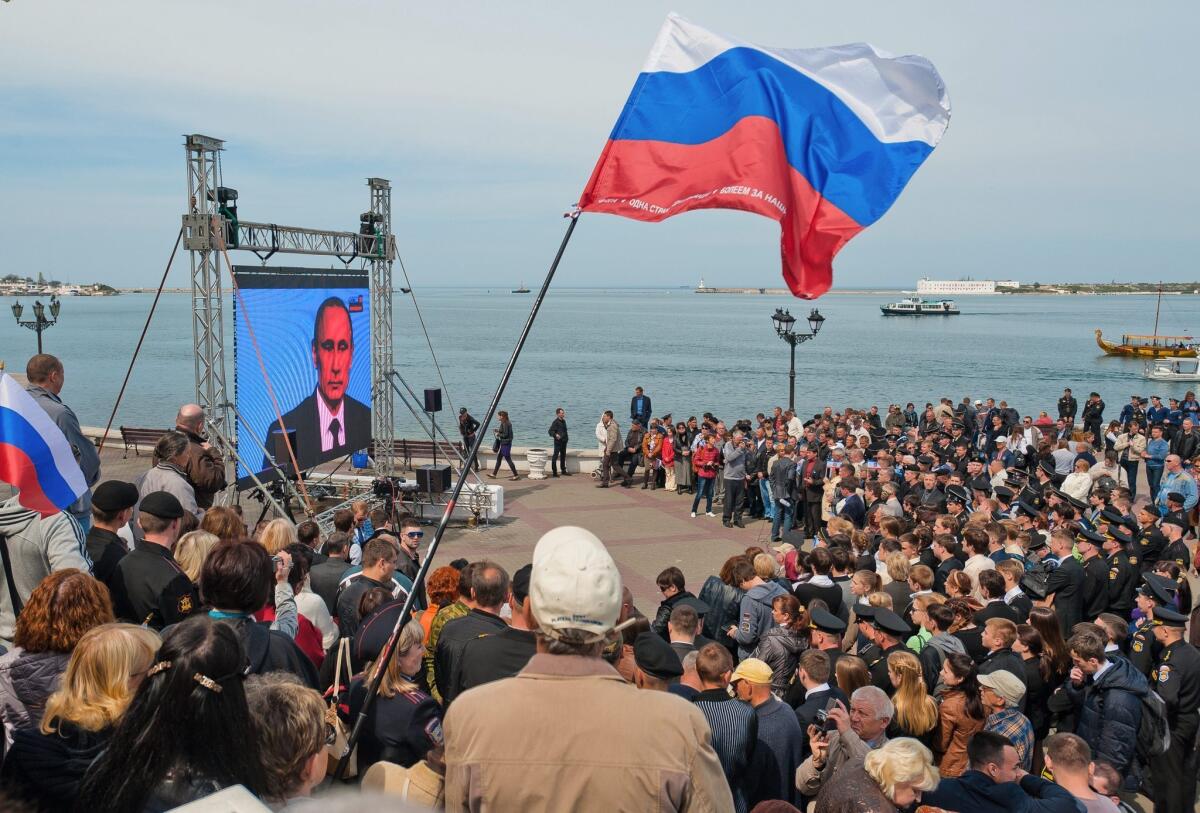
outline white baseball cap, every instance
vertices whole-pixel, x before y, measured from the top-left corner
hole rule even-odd
[[[534,550],[529,595],[533,615],[543,633],[556,638],[564,630],[576,630],[587,634],[587,642],[599,642],[616,625],[622,603],[622,581],[614,561],[599,538],[586,529],[574,526],[563,526],[549,531],[540,538]]]

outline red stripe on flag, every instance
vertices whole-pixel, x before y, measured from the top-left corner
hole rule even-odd
[[[58,513],[59,509],[47,498],[42,489],[34,463],[21,448],[12,444],[0,441],[0,480],[10,484],[19,490],[18,501],[23,507],[37,512],[44,516],[48,516]]]
[[[777,123],[764,117],[747,117],[717,139],[695,146],[656,141],[608,141],[580,200],[580,210],[609,213],[654,223],[679,213],[704,208],[742,209],[777,220],[782,226],[781,247],[784,280],[797,297],[816,298],[832,287],[832,259],[863,227],[822,196],[807,179],[789,165]]]

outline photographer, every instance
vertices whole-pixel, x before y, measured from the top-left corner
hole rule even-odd
[[[725,496],[722,519],[724,527],[745,527],[742,521],[743,504],[746,492],[746,465],[753,448],[752,444],[740,430],[735,430],[731,438],[725,445],[723,449],[725,463],[723,475],[725,483]]]
[[[886,730],[894,713],[894,707],[884,692],[873,686],[863,686],[852,693],[849,711],[840,700],[827,714],[827,718],[836,728],[826,732],[822,726],[810,725],[807,730],[811,755],[797,768],[796,785],[803,795],[810,797],[816,795],[827,780],[844,764],[855,759],[862,759],[870,751],[880,747],[887,742]]]

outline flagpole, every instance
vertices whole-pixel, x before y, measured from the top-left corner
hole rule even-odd
[[[347,742],[346,752],[339,761],[333,777],[334,781],[339,781],[344,777],[350,758],[361,735],[370,709],[377,695],[385,669],[382,665],[389,664],[398,646],[401,630],[411,617],[411,611],[419,587],[424,581],[436,554],[466,480],[470,466],[466,466],[460,472],[430,544],[424,560],[413,580],[413,588],[406,598],[393,630],[379,658],[365,698]],[[482,420],[473,445],[466,457],[468,461],[475,459],[507,385],[577,223],[580,211],[575,208],[564,215],[570,222],[535,300],[485,415]]]

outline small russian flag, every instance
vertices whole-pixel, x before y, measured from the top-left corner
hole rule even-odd
[[[65,509],[87,491],[86,481],[65,436],[47,414],[13,377],[0,372],[0,481],[11,484],[19,490],[19,503],[26,508],[48,516]]]

